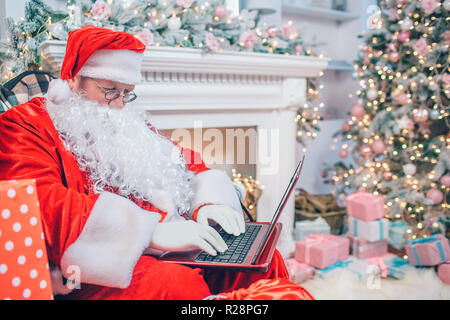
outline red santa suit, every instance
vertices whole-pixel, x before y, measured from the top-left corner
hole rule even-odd
[[[34,178],[36,182],[47,249],[50,264],[59,268],[66,278],[71,278],[74,265],[81,271],[81,286],[65,297],[76,299],[203,299],[209,295],[241,288],[246,288],[259,279],[272,278],[287,278],[288,274],[280,254],[276,251],[268,273],[202,270],[160,261],[155,257],[142,255],[151,242],[153,230],[157,224],[176,215],[171,204],[163,196],[153,202],[138,200],[133,196],[120,196],[115,188],[99,193],[93,192],[89,177],[80,167],[74,154],[66,147],[47,110],[48,99],[60,100],[64,89],[59,84],[51,86],[47,98],[35,98],[24,104],[14,107],[0,116],[0,180]],[[187,169],[195,174],[194,183],[195,194],[191,200],[189,214],[204,203],[225,204],[240,211],[239,201],[234,185],[228,176],[221,171],[207,168],[198,153],[175,144],[181,151],[186,162]],[[95,34],[91,34],[97,43],[103,41],[106,48],[112,43],[141,53],[145,48],[137,39],[124,33],[113,33],[107,29],[95,28]],[[73,77],[81,68],[77,63],[85,63],[95,50],[86,55],[80,53],[80,44],[69,37],[67,49],[80,54],[84,58],[70,60],[66,55],[60,77],[67,79]],[[71,62],[72,68],[67,67]]]

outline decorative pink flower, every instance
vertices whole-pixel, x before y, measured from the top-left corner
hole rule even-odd
[[[421,6],[425,13],[429,15],[429,14],[433,13],[438,6],[439,5],[439,1],[437,0],[422,0],[422,4]]]
[[[254,46],[257,40],[257,38],[253,32],[251,31],[246,31],[242,33],[240,37],[239,42],[243,47],[252,49]]]
[[[296,28],[292,25],[291,24],[287,24],[281,27],[281,31],[283,35],[286,39],[293,39],[297,37],[298,35]]]
[[[421,39],[417,40],[413,47],[416,52],[420,55],[423,56],[427,53],[428,49],[427,46],[427,42],[425,38],[419,38]]]
[[[218,39],[211,33],[207,33],[205,37],[205,43],[208,48],[213,52],[217,52],[220,48],[220,43]]]
[[[194,1],[195,0],[176,0],[176,4],[186,9],[190,7]]]
[[[154,37],[152,33],[149,29],[144,29],[140,32],[139,32],[137,36],[139,40],[141,40],[146,46],[154,44]]]
[[[91,11],[92,15],[100,19],[106,19],[111,16],[111,9],[109,5],[102,0],[97,0],[92,6]]]
[[[450,31],[448,30],[444,32],[441,35],[441,36],[444,40],[444,45],[450,46]]]
[[[219,5],[215,7],[214,14],[219,18],[224,18],[228,16],[228,11],[224,5]]]

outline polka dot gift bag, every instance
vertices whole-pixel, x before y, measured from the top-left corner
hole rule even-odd
[[[52,293],[51,281],[43,230],[40,218],[40,213],[36,187],[34,179],[22,180],[0,181],[0,299],[23,300],[27,299],[36,300],[47,300],[53,298]]]

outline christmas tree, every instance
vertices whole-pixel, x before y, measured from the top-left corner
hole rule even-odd
[[[345,196],[360,190],[384,196],[388,218],[394,220],[403,219],[413,227],[412,237],[419,237],[443,231],[449,220],[449,193],[450,181],[449,88],[450,82],[448,49],[450,42],[449,17],[450,1],[428,0],[417,1],[397,0],[379,1],[380,10],[369,22],[369,30],[362,35],[363,42],[355,66],[360,88],[357,92],[358,100],[349,113],[351,119],[343,124],[341,131],[336,134],[342,145],[339,156],[345,159],[350,153],[356,167],[339,162],[334,165],[331,180],[333,195],[345,206]]]

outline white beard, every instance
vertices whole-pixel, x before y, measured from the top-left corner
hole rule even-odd
[[[138,200],[148,201],[167,213],[166,222],[169,217],[190,211],[190,201],[194,194],[193,187],[194,173],[188,169],[180,149],[169,140],[161,135],[152,131],[148,126],[149,122],[146,112],[134,109],[132,105],[126,105],[123,109],[119,110],[90,101],[77,94],[71,93],[68,99],[56,104],[46,99],[47,110],[67,149],[73,153],[81,170],[86,171],[93,184],[94,192],[101,192],[106,190],[110,187],[115,188],[119,194],[126,197],[132,195]]]

